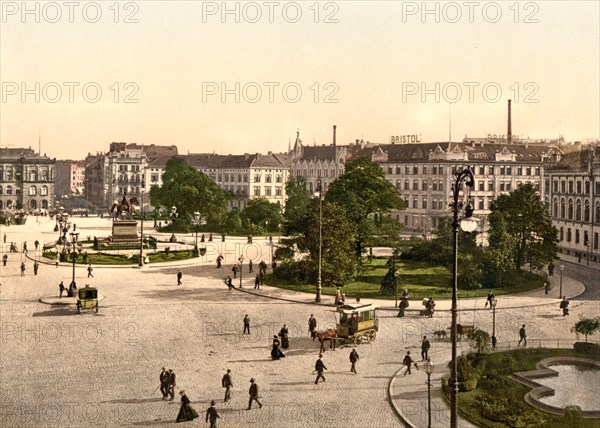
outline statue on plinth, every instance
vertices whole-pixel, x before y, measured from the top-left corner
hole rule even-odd
[[[113,216],[113,220],[130,220],[133,213],[135,211],[134,204],[137,204],[137,200],[135,197],[130,199],[127,198],[127,192],[128,191],[124,190],[123,197],[121,202],[115,202],[112,206],[110,211]]]

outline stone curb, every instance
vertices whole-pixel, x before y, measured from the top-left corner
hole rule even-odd
[[[41,303],[54,306],[76,306],[78,298],[74,297],[69,297],[61,298],[53,296],[44,296],[39,299]],[[104,300],[105,296],[101,294],[98,294],[98,302]]]
[[[393,411],[396,416],[405,427],[412,428],[416,428],[416,426],[406,418],[396,404],[392,397],[392,393],[394,388],[394,384],[397,378],[401,372],[406,371],[406,366],[403,365],[394,372],[392,376],[388,380],[386,391],[386,397]]]

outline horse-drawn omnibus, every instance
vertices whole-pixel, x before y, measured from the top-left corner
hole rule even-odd
[[[96,288],[90,287],[87,284],[86,287],[78,289],[79,294],[79,298],[77,301],[77,308],[79,314],[82,309],[95,309],[96,314],[98,311],[98,293]]]
[[[336,337],[342,339],[342,342],[349,341],[360,344],[364,338],[369,343],[375,340],[378,329],[379,322],[376,316],[375,309],[371,304],[357,305],[345,305],[337,308],[336,315]]]

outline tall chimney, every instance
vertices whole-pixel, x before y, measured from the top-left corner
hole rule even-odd
[[[509,98],[508,103],[508,116],[507,135],[507,143],[510,144],[512,143],[512,136],[511,117],[511,101]]]
[[[336,125],[333,125],[333,145],[335,148],[336,144]]]

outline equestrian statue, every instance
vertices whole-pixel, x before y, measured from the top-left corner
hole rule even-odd
[[[131,219],[131,215],[136,211],[134,204],[138,204],[137,198],[134,197],[130,199],[127,198],[127,193],[125,189],[121,202],[115,202],[112,206],[110,210],[114,220],[120,219],[121,220],[127,219]]]

